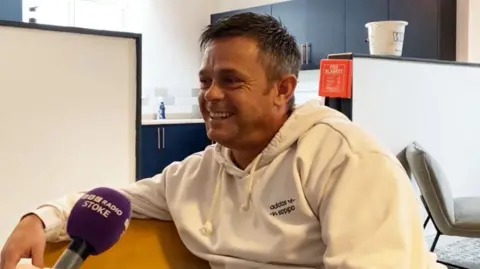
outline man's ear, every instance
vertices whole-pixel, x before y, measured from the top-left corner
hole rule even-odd
[[[280,79],[277,83],[277,87],[276,95],[274,99],[274,104],[279,107],[286,105],[291,98],[293,97],[295,88],[296,88],[297,84],[297,79],[295,75],[289,74],[290,75],[286,75]]]

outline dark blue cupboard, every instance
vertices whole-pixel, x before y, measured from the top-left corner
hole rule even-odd
[[[162,172],[164,168],[174,161],[181,161],[188,156],[194,153],[205,150],[204,149],[213,142],[207,137],[204,123],[183,123],[181,124],[168,124],[146,125],[142,125],[141,130],[141,134],[140,175],[140,179],[151,177]]]

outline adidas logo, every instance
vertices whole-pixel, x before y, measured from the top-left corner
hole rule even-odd
[[[289,214],[296,210],[294,202],[297,200],[293,198],[288,198],[290,199],[278,201],[274,204],[270,205],[270,207],[269,207],[271,211],[270,215],[272,216],[276,216],[288,214]]]

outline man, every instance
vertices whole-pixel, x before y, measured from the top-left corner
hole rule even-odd
[[[135,183],[120,190],[131,199],[134,217],[175,221],[182,240],[192,253],[210,262],[212,268],[286,268],[369,269],[373,268],[418,269],[437,268],[434,259],[427,250],[424,241],[418,203],[408,177],[397,160],[360,129],[338,112],[321,105],[316,101],[294,108],[294,94],[300,67],[300,53],[294,39],[280,23],[270,16],[244,13],[210,25],[201,36],[201,43],[204,53],[199,75],[201,90],[199,101],[209,138],[218,143],[202,152],[170,165],[159,175]],[[69,239],[63,228],[71,208],[81,194],[74,194],[43,205],[36,211],[22,219],[9,238],[4,248],[0,269],[12,269],[21,257],[32,257],[34,265],[41,266],[45,240],[54,241]]]

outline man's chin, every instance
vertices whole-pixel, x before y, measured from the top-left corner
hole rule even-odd
[[[233,135],[229,133],[227,133],[221,130],[214,130],[210,129],[207,134],[207,135],[212,141],[216,141],[215,142],[225,146],[229,144],[232,141]]]

